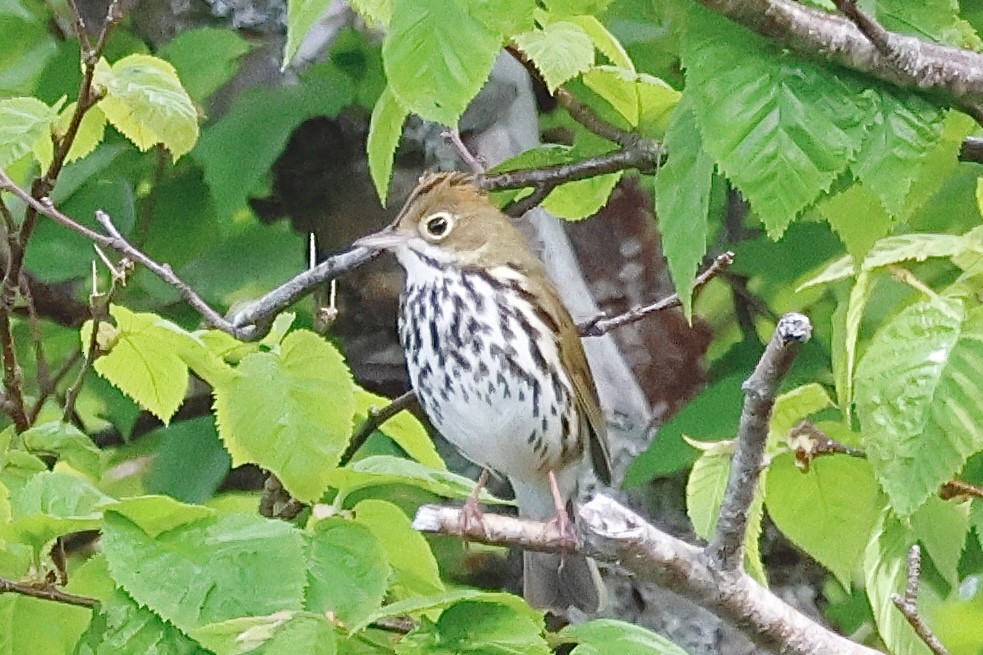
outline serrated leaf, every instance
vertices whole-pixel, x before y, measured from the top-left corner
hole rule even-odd
[[[366,146],[370,171],[375,188],[383,205],[386,205],[394,157],[408,113],[400,104],[388,85],[378,99],[371,115]]]
[[[761,478],[757,491],[748,510],[747,525],[745,536],[744,566],[749,576],[767,588],[768,580],[762,559],[761,548],[761,536],[763,531],[764,509],[764,502],[766,483],[766,478]]]
[[[828,456],[815,459],[805,473],[796,467],[793,454],[785,454],[776,458],[768,468],[766,506],[769,515],[781,532],[799,547],[833,573],[845,588],[849,588],[853,575],[863,558],[865,547],[884,504],[869,462],[846,456]]]
[[[567,21],[557,21],[538,29],[514,35],[513,40],[519,48],[533,63],[542,76],[550,92],[554,92],[561,85],[593,66],[594,62],[594,45],[591,38],[580,25]]]
[[[939,299],[910,306],[886,323],[874,337],[856,370],[856,402],[869,460],[896,513],[901,516],[911,515],[933,493],[956,473],[969,456],[983,448],[983,414],[977,399],[983,396],[983,381],[978,373],[983,369],[983,309],[977,308],[967,316],[960,301]]]
[[[687,655],[686,651],[661,635],[639,626],[613,619],[596,619],[581,624],[565,626],[559,633],[559,637],[579,644],[570,655],[590,655],[594,653],[615,652],[621,655]]]
[[[964,235],[934,234],[908,234],[885,238],[878,241],[869,252],[862,265],[862,270],[870,270],[907,261],[924,261],[931,257],[955,257],[968,251],[983,252],[983,245],[977,232],[972,231]]]
[[[887,214],[878,198],[871,193],[865,185],[855,184],[844,191],[820,202],[817,208],[843,243],[851,257],[857,262],[862,261],[875,243],[890,232],[892,225],[892,218]],[[864,220],[857,220],[862,216]]]
[[[899,217],[906,211],[905,200],[917,175],[912,175],[912,171],[919,171],[926,155],[937,142],[942,132],[944,114],[939,108],[914,93],[907,93],[903,99],[886,89],[879,89],[876,94],[879,105],[863,148],[855,162],[850,165],[851,171],[863,184],[866,189],[875,194],[881,205],[893,216]]]
[[[392,0],[353,0],[352,5],[356,10],[370,22],[378,23],[386,28],[390,20],[392,8]]]
[[[196,108],[181,83],[173,66],[164,60],[149,55],[132,54],[110,66],[103,59],[97,67],[94,83],[105,90],[105,96],[100,102],[100,108],[110,123],[140,149],[144,150],[161,143],[170,151],[174,161],[191,150],[199,136]]]
[[[952,500],[946,501],[934,495],[911,516],[911,526],[916,539],[923,545],[936,570],[950,586],[955,587],[960,583],[959,564],[970,528],[970,505],[969,501],[959,502]]]
[[[873,100],[856,85],[830,70],[783,52],[781,48],[709,10],[694,6],[690,11],[681,55],[687,78],[687,93],[693,94],[693,105],[706,149],[714,157],[720,170],[737,186],[764,223],[770,238],[778,238],[799,213],[832,184],[854,159],[863,142],[867,123],[871,120]]]
[[[715,163],[704,150],[690,102],[685,99],[675,110],[666,135],[666,146],[670,154],[668,163],[660,169],[655,179],[656,207],[663,247],[672,279],[682,303],[684,316],[691,321],[693,280],[699,265],[706,252],[710,194]]]
[[[443,470],[430,468],[414,461],[393,456],[379,455],[367,457],[342,468],[333,469],[328,476],[330,486],[338,490],[341,495],[346,496],[356,491],[377,486],[395,485],[404,484],[416,487],[447,498],[465,499],[473,492],[474,482],[468,478]],[[511,504],[483,491],[480,499],[482,503]]]
[[[143,531],[147,536],[154,538],[162,533],[199,520],[215,516],[216,512],[212,509],[201,505],[186,504],[168,496],[156,495],[141,496],[125,498],[112,505],[113,512],[127,518]]]
[[[869,272],[863,271],[858,276],[850,292],[845,312],[842,344],[843,356],[834,361],[834,371],[839,405],[845,418],[849,421],[853,414],[855,387],[855,373],[857,361],[857,350],[860,329],[864,311],[869,301],[873,288],[872,280]]]
[[[422,423],[409,411],[404,410],[390,418],[376,429],[390,438],[408,455],[419,463],[434,469],[446,469],[447,467]],[[358,387],[355,392],[356,416],[367,418],[371,411],[381,409],[387,406],[391,400]]]
[[[118,513],[108,510],[104,516],[102,546],[113,579],[138,602],[186,632],[200,626],[243,616],[271,614],[278,611],[302,610],[306,566],[301,533],[287,523],[250,515],[230,514],[184,524],[152,537],[129,519]]]
[[[446,590],[440,578],[437,562],[428,543],[421,533],[414,529],[408,517],[395,505],[382,500],[369,499],[359,502],[353,509],[356,523],[365,527],[373,533],[385,551],[393,573],[391,584],[391,594],[396,598],[431,595]]]
[[[72,425],[61,421],[54,421],[34,426],[21,434],[25,449],[36,453],[56,455],[60,459],[65,461],[78,470],[96,479],[101,475],[103,453],[88,436]]]
[[[12,519],[10,523],[0,526],[0,538],[30,544],[37,553],[56,537],[72,532],[98,528],[102,514],[102,508],[113,503],[114,499],[104,494],[82,478],[59,472],[44,471],[35,475],[12,497],[10,505]]]
[[[336,630],[324,615],[306,612],[282,611],[268,615],[244,617],[206,625],[192,630],[191,635],[216,655],[278,655],[282,654],[297,655],[334,655],[337,651]]]
[[[89,108],[82,119],[71,147],[66,157],[66,163],[75,161],[92,153],[103,140],[106,122],[106,117],[96,104]],[[41,138],[35,142],[33,150],[42,170],[46,170],[50,165],[53,159],[54,147],[53,141],[49,138]],[[58,134],[63,136],[66,132],[78,104],[74,102],[67,105],[60,113],[58,119],[53,127]]]
[[[610,104],[633,126],[637,126],[644,122],[652,132],[655,127],[656,136],[661,136],[661,132],[670,121],[670,114],[680,101],[681,94],[659,78],[612,66],[595,66],[583,74],[583,81],[586,86],[606,100]]]
[[[892,654],[897,655],[930,655],[930,651],[892,601],[893,594],[903,594],[905,589],[908,551],[912,543],[911,537],[905,527],[886,509],[880,515],[864,553],[863,568],[865,576],[865,587],[874,616],[878,632]]]
[[[308,33],[315,24],[325,13],[332,4],[332,0],[291,0],[287,4],[287,33],[281,70],[285,70],[289,66]]]
[[[338,517],[331,517],[316,524],[310,537],[305,608],[320,614],[330,612],[346,625],[356,624],[380,608],[386,592],[390,568],[383,542],[369,529],[358,523]]]
[[[217,421],[220,435],[235,464],[254,463],[274,472],[296,499],[309,502],[317,500],[326,488],[341,454],[349,441],[355,408],[354,389],[351,374],[338,350],[312,331],[298,330],[285,337],[278,352],[261,352],[245,356],[237,368],[235,377],[215,389]]]
[[[94,368],[98,373],[167,424],[183,401],[189,380],[188,367],[181,354],[193,352],[199,345],[191,335],[172,323],[153,314],[132,312],[121,306],[114,305],[109,310],[116,324],[111,343],[101,344],[108,347],[108,352],[95,361]],[[81,334],[82,347],[87,349],[91,330],[91,320],[84,325]]]
[[[6,167],[30,151],[38,141],[50,140],[51,129],[58,119],[57,111],[34,97],[0,98],[0,167]]]
[[[454,0],[433,0],[422,4],[414,0],[394,0],[388,33],[383,44],[383,64],[390,87],[401,106],[427,120],[431,120],[447,126],[455,126],[467,106],[487,80],[501,45],[502,35],[471,15],[467,6]]]
[[[508,35],[532,29],[535,25],[535,18],[538,12],[537,0],[477,0],[468,3],[468,8],[476,18],[492,29],[504,35]]]
[[[591,39],[595,47],[609,59],[613,66],[635,72],[635,67],[629,55],[620,42],[604,25],[595,15],[573,15],[565,18],[565,20],[576,24],[583,29]]]
[[[508,653],[512,655],[548,655],[552,652],[542,635],[542,624],[509,606],[496,603],[465,600],[446,608],[435,623],[426,622],[420,625],[403,638],[395,651],[400,655],[420,655],[437,652],[467,654]]]
[[[713,533],[719,515],[719,511],[727,484],[732,456],[728,454],[719,454],[711,453],[702,455],[694,464],[690,472],[686,488],[686,510],[697,536],[703,539],[709,539]]]
[[[109,655],[113,653],[140,653],[148,655],[205,655],[205,651],[191,639],[148,609],[139,605],[123,591],[117,589],[109,598],[100,604],[98,612],[81,638],[75,653],[79,655]]]

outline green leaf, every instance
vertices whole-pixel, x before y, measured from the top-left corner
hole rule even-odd
[[[316,523],[310,541],[305,608],[320,614],[330,612],[346,625],[356,624],[380,608],[386,592],[390,569],[383,544],[372,531],[355,522],[338,517],[332,517]]]
[[[855,391],[855,375],[860,328],[865,308],[869,302],[873,287],[870,273],[864,270],[858,276],[851,290],[845,312],[843,332],[843,355],[834,359],[834,370],[839,406],[844,416],[848,421],[852,417]]]
[[[94,83],[106,92],[99,105],[109,122],[141,150],[145,150],[159,143],[169,150],[174,161],[192,149],[198,138],[197,112],[191,99],[182,86],[174,67],[166,61],[149,55],[134,54],[121,59],[111,66],[103,60],[97,66]]]
[[[92,153],[103,140],[106,122],[105,116],[97,105],[89,108],[82,119],[72,145],[66,157],[66,162],[71,162],[82,158]],[[34,154],[43,170],[47,170],[52,162],[54,153],[54,144],[48,134],[34,142],[33,148]],[[53,127],[54,131],[60,135],[65,134],[76,110],[77,103],[71,102],[63,109]]]
[[[209,414],[198,418],[181,421],[155,431],[161,438],[160,444],[156,447],[153,461],[143,477],[143,488],[148,493],[166,495],[187,503],[202,503],[211,498],[227,478],[231,467],[231,459],[218,436],[213,415]]]
[[[328,7],[332,4],[332,0],[291,0],[287,4],[287,33],[281,69],[286,69],[291,63],[307,34],[320,18],[325,14]]]
[[[189,95],[197,102],[203,104],[210,98],[213,93],[230,80],[239,68],[241,58],[255,47],[236,30],[206,27],[182,31],[166,43],[158,52],[159,56],[173,65]]]
[[[0,481],[5,485],[12,495],[16,495],[36,474],[47,470],[45,463],[37,457],[21,450],[11,450],[6,455],[3,466],[0,470]]]
[[[385,205],[387,200],[394,155],[408,114],[393,94],[391,87],[387,86],[380,96],[371,115],[366,147],[368,155],[369,166],[374,185],[382,203]]]
[[[243,617],[206,625],[191,631],[193,637],[217,655],[287,655],[334,655],[337,651],[336,632],[334,627],[325,616],[306,612],[281,611],[265,616]]]
[[[850,165],[851,171],[869,192],[875,194],[881,205],[892,216],[898,217],[906,212],[905,200],[917,175],[912,175],[912,171],[920,171],[927,154],[938,141],[942,131],[944,114],[939,108],[915,93],[907,93],[902,99],[891,90],[880,88],[876,95],[879,105],[863,148],[855,162]]]
[[[0,167],[6,167],[32,150],[36,142],[50,139],[51,130],[58,118],[57,112],[40,100],[30,97],[0,99]]]
[[[765,39],[708,10],[695,6],[690,12],[681,54],[687,81],[687,93],[693,94],[693,105],[706,150],[714,157],[720,170],[741,190],[755,212],[761,217],[770,237],[776,240],[803,209],[810,204],[838,178],[860,150],[873,109],[871,97],[830,70],[797,58]]]
[[[407,635],[397,646],[397,655],[418,655],[442,653],[464,655],[470,653],[481,654],[548,655],[552,652],[542,635],[543,625],[511,607],[497,603],[463,600],[445,609],[435,623],[424,622]]]
[[[882,239],[875,244],[863,261],[862,270],[871,270],[907,261],[924,261],[931,257],[953,257],[969,252],[983,252],[983,233],[973,230],[964,235],[934,234],[907,234]]]
[[[167,423],[183,402],[189,381],[188,368],[181,354],[193,352],[199,345],[193,337],[174,324],[153,314],[132,312],[121,306],[114,305],[109,310],[116,323],[115,329],[105,323],[100,324],[101,340],[104,334],[108,341],[99,344],[107,352],[95,361],[94,367],[97,372],[142,406]],[[84,325],[81,334],[82,347],[87,349],[92,327],[90,321]]]
[[[466,5],[455,0],[433,0],[423,3],[412,0],[393,0],[392,13],[388,32],[383,45],[383,64],[390,87],[401,106],[425,119],[454,127],[467,106],[487,80],[501,45],[502,35],[471,15]]]
[[[617,38],[612,34],[596,16],[590,15],[567,16],[565,20],[576,24],[588,34],[596,48],[608,58],[614,66],[634,72],[635,67],[629,55]]]
[[[879,634],[893,655],[930,655],[930,651],[892,601],[892,595],[904,593],[906,583],[907,557],[912,541],[907,529],[887,510],[883,510],[874,528],[871,539],[864,552],[863,568],[865,576],[865,586]]]
[[[102,514],[102,508],[116,501],[105,495],[84,479],[62,472],[44,471],[33,476],[21,490],[13,495],[10,503],[12,522],[0,526],[0,538],[30,544],[37,554],[56,537],[69,533],[98,528]]]
[[[666,136],[666,146],[670,154],[668,162],[655,177],[656,207],[664,251],[672,279],[682,303],[684,316],[691,321],[693,280],[699,265],[706,252],[710,197],[714,168],[714,163],[704,150],[691,105],[687,98],[674,112]]]
[[[337,468],[330,472],[328,478],[330,486],[339,490],[343,497],[359,490],[379,486],[404,484],[416,487],[447,498],[467,499],[474,489],[474,482],[467,478],[444,470],[430,468],[414,461],[393,456],[380,455],[367,457],[342,468]],[[507,504],[511,503],[497,498],[484,491],[481,497],[482,503]]]
[[[613,174],[601,175],[577,181],[565,183],[553,191],[542,203],[542,207],[554,216],[568,220],[579,220],[596,214],[607,202],[613,190],[623,175],[623,170]]]
[[[815,458],[806,473],[797,468],[793,455],[785,454],[776,458],[768,468],[766,506],[769,515],[781,532],[799,547],[833,573],[845,588],[849,588],[853,575],[862,559],[864,550],[883,506],[883,501],[869,463],[861,459],[838,455]]]
[[[883,208],[878,198],[863,185],[855,184],[844,191],[821,202],[817,208],[843,243],[851,257],[856,261],[861,261],[875,243],[890,232],[892,225],[892,219]],[[857,219],[861,216],[865,217],[863,221]]]
[[[151,538],[155,538],[162,533],[216,515],[213,509],[200,505],[185,504],[167,496],[149,495],[122,499],[112,506],[113,512],[127,518]]]
[[[205,655],[206,651],[184,634],[148,609],[139,605],[123,591],[117,589],[107,600],[100,604],[96,615],[78,644],[76,655],[110,655],[116,653],[141,653],[149,655]]]
[[[621,655],[687,655],[687,652],[663,636],[639,626],[613,619],[597,619],[580,624],[565,626],[557,636],[578,644],[577,648],[572,651],[572,655],[591,655],[595,653],[617,653]]]
[[[298,330],[287,336],[277,352],[261,352],[245,356],[237,368],[235,377],[215,389],[217,421],[220,435],[235,464],[255,463],[275,473],[295,498],[308,502],[317,500],[326,488],[341,454],[348,444],[355,409],[354,390],[351,374],[338,350],[312,331]]]
[[[911,516],[911,525],[916,539],[922,543],[936,570],[951,587],[956,588],[960,581],[959,564],[970,528],[970,502],[945,501],[934,495]]]
[[[72,653],[91,616],[89,609],[11,593],[0,595],[0,655],[60,655]]]
[[[355,9],[371,23],[377,23],[383,26],[388,26],[391,16],[393,0],[353,0],[352,5]]]
[[[584,84],[607,101],[634,127],[644,123],[653,136],[660,136],[670,122],[670,116],[673,109],[680,102],[681,94],[659,78],[625,69],[608,66],[595,66],[583,74]]]
[[[403,410],[387,420],[376,429],[386,435],[414,460],[430,468],[446,470],[447,467],[422,423],[409,411]],[[387,398],[374,394],[359,387],[355,391],[356,415],[367,420],[371,412],[384,408],[392,401]]]
[[[359,632],[372,622],[397,616],[409,616],[432,615],[435,610],[445,609],[459,602],[467,600],[506,606],[534,622],[542,621],[542,613],[532,608],[521,598],[507,593],[495,592],[484,592],[466,588],[458,589],[423,597],[418,596],[386,605],[360,624],[351,628],[350,633]]]
[[[563,84],[593,66],[594,62],[594,45],[591,38],[579,24],[567,21],[556,21],[541,28],[515,35],[513,39],[518,48],[530,59],[541,74],[551,94]]]
[[[428,543],[421,533],[413,528],[410,520],[397,506],[382,500],[368,499],[360,502],[353,508],[356,523],[365,527],[374,534],[384,550],[393,571],[393,578],[390,585],[392,595],[397,598],[432,595],[446,590],[441,580],[437,563]]]
[[[108,510],[104,518],[102,547],[113,579],[140,604],[147,607],[185,632],[202,625],[239,617],[302,609],[306,581],[304,548],[301,533],[287,523],[250,515],[230,514],[183,524],[152,537],[122,514]]]
[[[702,539],[709,539],[713,534],[728,481],[730,466],[732,458],[731,454],[720,454],[713,452],[706,452],[694,463],[687,482],[686,491],[686,505],[687,513],[693,525],[695,533]]]
[[[808,383],[784,393],[777,397],[773,406],[771,420],[769,426],[770,440],[774,442],[783,441],[789,432],[804,419],[822,410],[833,406],[832,400],[824,387],[817,383]]]
[[[75,468],[97,480],[102,472],[103,453],[88,436],[72,425],[61,421],[53,421],[32,427],[21,435],[25,448],[36,453],[55,455]]]
[[[943,483],[952,478],[969,456],[983,448],[983,416],[978,400],[983,394],[983,381],[978,373],[983,369],[983,308],[976,308],[966,318],[961,302],[939,298],[929,302],[920,302],[905,309],[883,326],[872,341],[856,370],[856,403],[870,462],[895,511],[901,516],[911,515]]]

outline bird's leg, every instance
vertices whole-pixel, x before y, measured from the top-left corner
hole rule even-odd
[[[483,512],[479,505],[479,499],[481,492],[487,483],[489,475],[489,471],[486,467],[481,473],[472,492],[467,499],[462,507],[460,525],[462,532],[468,533],[472,528],[479,527],[484,532]]]
[[[576,547],[579,543],[579,536],[576,527],[572,521],[567,511],[566,504],[559,489],[557,479],[554,471],[550,470],[548,474],[550,489],[555,505],[556,511],[556,515],[551,522],[555,524],[560,534],[562,540],[572,547]]]

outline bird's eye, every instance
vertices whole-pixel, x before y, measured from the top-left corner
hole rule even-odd
[[[440,240],[447,236],[451,230],[453,225],[453,216],[447,212],[438,212],[427,217],[422,224],[422,230],[425,236],[435,240]]]

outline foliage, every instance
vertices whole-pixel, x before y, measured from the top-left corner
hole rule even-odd
[[[692,279],[709,251],[736,250],[734,273],[773,312],[798,308],[813,317],[817,333],[796,380],[774,405],[765,472],[749,519],[746,569],[767,583],[758,542],[767,517],[784,536],[829,572],[830,618],[855,629],[868,619],[891,653],[927,652],[890,600],[904,588],[907,549],[918,542],[928,557],[922,609],[956,653],[978,653],[983,500],[939,497],[939,489],[952,479],[983,485],[983,309],[981,305],[983,185],[978,165],[958,160],[962,139],[979,126],[938,99],[897,89],[792,53],[693,2],[614,1],[359,0],[352,3],[370,25],[386,28],[378,46],[363,38],[336,47],[353,49],[297,72],[295,85],[244,92],[221,115],[209,116],[210,103],[254,46],[229,28],[187,31],[153,53],[124,20],[92,62],[73,38],[56,35],[62,5],[23,0],[0,12],[0,168],[24,189],[52,175],[51,202],[85,227],[99,229],[93,212],[104,209],[122,233],[179,274],[208,302],[225,309],[269,291],[300,268],[301,236],[253,219],[247,200],[269,185],[269,171],[295,128],[307,119],[361,106],[369,119],[367,154],[374,187],[385,202],[403,126],[411,114],[454,129],[506,45],[528,61],[551,92],[564,86],[619,132],[664,143],[669,159],[655,171],[609,173],[558,185],[543,203],[555,215],[578,221],[596,213],[625,174],[638,175],[654,196],[665,255],[688,316],[700,315],[717,330],[709,365],[712,380],[699,398],[661,427],[658,440],[630,466],[626,487],[687,471],[687,509],[698,537],[710,538],[725,491],[744,380],[773,325],[766,314],[741,333],[725,283],[717,279],[694,303]],[[682,649],[645,629],[601,619],[550,633],[541,615],[515,596],[445,587],[443,554],[409,524],[413,506],[428,498],[467,498],[472,482],[449,471],[418,420],[405,412],[373,431],[369,447],[349,458],[352,436],[385,400],[356,385],[340,345],[309,330],[311,320],[282,314],[264,341],[245,344],[218,330],[204,330],[173,289],[143,270],[92,274],[90,240],[42,218],[26,239],[25,271],[40,284],[69,288],[75,303],[91,291],[90,321],[31,320],[30,313],[0,306],[20,368],[5,364],[4,409],[18,383],[29,413],[27,426],[6,417],[0,437],[0,577],[44,585],[65,573],[50,553],[70,534],[99,531],[99,553],[70,558],[68,592],[97,599],[95,610],[0,593],[0,653],[82,653],[546,653],[563,642],[582,654],[618,651],[680,654]],[[957,2],[883,0],[870,9],[887,27],[963,47],[979,48],[980,11],[959,13]],[[259,517],[256,494],[216,493],[231,466],[254,465],[275,473],[290,495],[315,507],[292,523]],[[499,166],[504,171],[574,164],[623,147],[566,118],[556,118],[571,139],[534,148]],[[292,63],[307,32],[330,5],[326,0],[289,1],[284,65]],[[801,422],[850,449],[808,460],[798,439]],[[740,193],[749,210],[739,226],[727,225],[714,198],[726,185]],[[3,188],[4,227],[11,231],[32,212]],[[188,421],[178,411],[195,392],[213,402],[214,414]],[[141,410],[163,425],[129,442]],[[408,635],[383,630],[394,616],[413,620]],[[356,69],[339,63],[356,49],[371,64]],[[88,64],[92,96],[80,98],[80,81]]]

